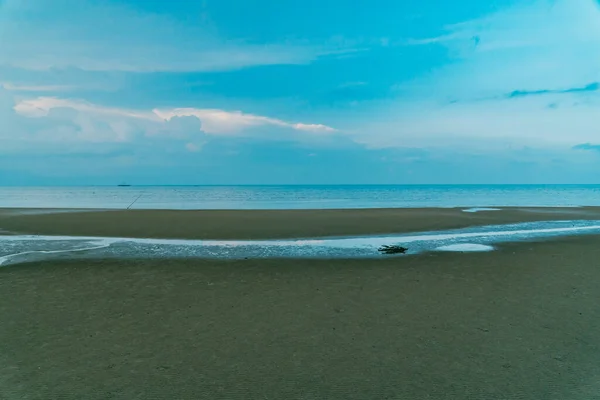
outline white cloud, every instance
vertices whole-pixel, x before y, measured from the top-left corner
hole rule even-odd
[[[192,133],[190,126],[170,122],[166,123],[150,113],[146,113],[110,108],[97,108],[92,104],[47,97],[19,101],[12,92],[0,88],[0,153],[34,153],[38,154],[92,152],[101,153],[127,143],[131,144],[141,139],[141,145],[152,141],[151,134],[167,139],[177,136],[183,140]],[[194,136],[202,136],[198,122],[193,131]],[[176,134],[169,135],[173,130]]]
[[[346,44],[333,41],[317,45],[300,42],[289,42],[257,44],[224,39],[210,23],[186,23],[164,14],[155,14],[136,10],[127,6],[84,0],[55,3],[42,0],[30,0],[26,2],[13,1],[4,6],[0,15],[0,63],[33,70],[56,68],[76,67],[90,71],[129,71],[142,72],[165,71],[212,71],[227,70],[260,65],[297,64],[309,63],[323,56],[342,54],[355,51]]]
[[[74,100],[62,99],[54,97],[39,97],[33,99],[21,100],[14,106],[14,110],[21,115],[29,117],[39,117],[48,116],[51,110],[56,109],[71,109],[90,114],[99,115],[113,116],[154,121],[158,121],[160,119],[151,112],[136,111],[118,108],[105,107],[78,100]]]
[[[322,133],[327,133],[336,132],[336,129],[333,128],[322,124],[309,124],[298,123],[294,124],[289,124],[286,126],[291,126],[292,128],[297,130],[304,131]]]
[[[102,134],[94,140],[125,141],[132,137],[132,132],[138,132],[143,131],[143,135],[175,135],[171,130],[176,119],[185,118],[196,118],[200,123],[195,129],[206,134],[221,135],[236,135],[257,127],[273,127],[312,133],[327,133],[336,132],[333,128],[320,124],[292,123],[269,117],[244,113],[240,111],[229,111],[214,109],[180,108],[160,110],[156,109],[148,111],[132,110],[102,106],[79,100],[62,99],[54,97],[39,97],[37,98],[20,100],[14,105],[14,110],[18,115],[30,118],[46,118],[50,120],[67,120],[71,123],[76,123],[88,139],[92,139],[95,128],[103,133],[104,129],[99,129],[98,123],[110,130],[116,135],[109,136]],[[188,125],[184,128],[188,133],[192,128]],[[175,134],[181,130],[177,127]]]
[[[285,126],[284,122],[269,117],[247,114],[237,111],[232,112],[216,109],[177,108],[169,110],[162,110],[154,109],[154,114],[164,120],[169,120],[175,117],[190,116],[198,118],[202,123],[203,130],[208,133],[217,134],[236,133],[249,128],[265,125],[272,125]]]
[[[198,118],[202,123],[202,127],[205,132],[211,134],[220,134],[237,133],[246,129],[262,126],[272,126],[292,129],[302,131],[320,133],[326,133],[335,132],[335,129],[325,125],[319,124],[292,123],[273,118],[244,113],[240,111],[229,111],[214,109],[178,108],[170,110],[162,110],[154,109],[154,114],[165,120],[169,120],[174,117],[191,116]]]

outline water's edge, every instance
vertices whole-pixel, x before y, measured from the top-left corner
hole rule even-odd
[[[200,258],[223,259],[263,258],[359,258],[390,257],[382,254],[377,250],[384,245],[401,245],[408,248],[407,255],[416,254],[433,251],[453,251],[464,252],[493,250],[496,244],[544,238],[588,234],[600,234],[600,220],[575,220],[573,221],[550,221],[476,227],[461,229],[431,232],[417,232],[408,234],[331,238],[271,240],[211,240],[163,239],[56,236],[30,235],[0,235],[0,265],[4,266],[31,261],[61,258]]]

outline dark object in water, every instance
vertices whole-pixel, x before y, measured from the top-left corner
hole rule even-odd
[[[384,245],[379,248],[379,251],[385,254],[405,254],[408,249],[404,247],[395,245]]]
[[[121,183],[116,186],[121,187],[128,187],[132,185],[125,183]]]

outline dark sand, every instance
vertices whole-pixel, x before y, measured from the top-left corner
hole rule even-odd
[[[436,254],[372,261],[358,260],[251,260],[228,262],[193,260],[111,260],[44,262],[0,268],[0,399],[451,399],[597,399],[600,392],[600,237],[587,236],[558,241],[509,245],[497,252],[473,254]]]
[[[398,233],[459,228],[474,226],[532,221],[585,219],[600,219],[600,208],[596,207],[581,208],[507,208],[500,211],[466,213],[458,209],[372,209],[338,210],[196,211],[142,210],[124,210],[52,213],[45,210],[0,209],[0,229],[20,233],[57,235],[100,236],[152,238],[229,239],[297,238],[303,237]]]
[[[254,260],[230,261],[187,260],[83,260],[42,262],[0,268],[0,399],[124,399],[487,399],[599,399],[600,391],[600,236],[581,236],[552,241],[504,245],[498,252],[470,254],[440,253],[372,260]],[[96,213],[3,217],[0,228],[45,233],[133,236],[210,237],[269,237],[318,234],[326,235],[396,231],[400,229],[456,227],[468,220],[476,224],[506,222],[517,215],[549,220],[559,214],[515,211],[464,214],[454,210],[413,210],[414,215],[405,210],[304,212],[301,219],[289,217],[296,212],[266,213],[136,212]],[[349,225],[349,218],[360,226]]]

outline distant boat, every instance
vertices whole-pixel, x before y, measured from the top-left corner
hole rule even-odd
[[[116,186],[121,187],[127,187],[131,186],[131,184],[123,183],[121,183]]]

